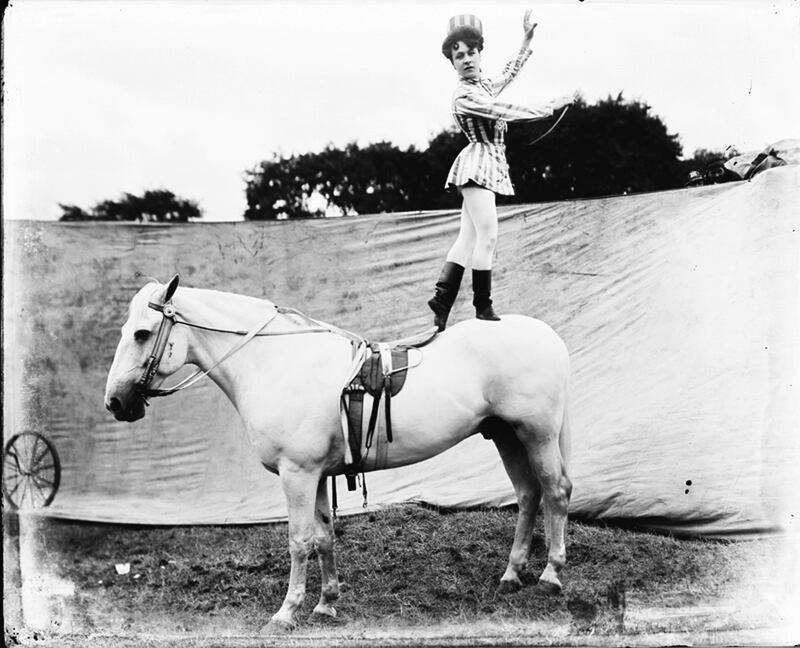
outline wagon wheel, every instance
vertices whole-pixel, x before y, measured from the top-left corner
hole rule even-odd
[[[47,507],[53,500],[60,484],[61,468],[59,457],[54,446],[47,438],[36,432],[25,432],[15,435],[9,440],[3,451],[2,488],[3,494],[14,510],[28,505],[32,508]]]

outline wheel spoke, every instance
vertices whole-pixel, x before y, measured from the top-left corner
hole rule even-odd
[[[13,496],[19,488],[24,482],[24,478],[21,477],[17,482],[16,485],[10,493],[9,491],[8,497],[13,500]]]
[[[44,460],[50,453],[49,447],[45,444],[42,452],[37,456],[35,458],[32,464],[32,468],[34,468],[40,464],[42,460]]]
[[[13,483],[17,484],[17,488],[22,481],[24,477],[21,473],[17,473],[17,474],[7,476],[9,484],[13,482]],[[5,482],[4,480],[4,484],[5,486]]]
[[[22,494],[20,498],[20,509],[24,503],[25,495],[28,494],[30,500],[29,478],[28,480],[27,475],[24,479],[24,486]]]
[[[29,491],[29,497],[32,508],[37,508],[37,496],[39,492],[34,479],[32,475],[29,481],[30,486]]]
[[[6,459],[12,457],[17,470],[21,470],[20,460],[15,448],[11,448],[7,453]]]
[[[45,487],[49,487],[51,489],[55,486],[54,482],[47,480],[36,475],[32,475],[32,479],[35,484],[39,490],[43,490]]]
[[[7,471],[9,472],[4,472],[2,482],[4,487],[10,486],[10,484],[14,482],[18,482],[21,478],[21,473],[17,472],[13,472]]]
[[[34,442],[33,446],[31,449],[31,471],[38,464],[41,459],[48,451],[46,443],[44,445],[44,452],[41,456],[37,451],[41,443],[43,443],[41,437],[37,435]]]

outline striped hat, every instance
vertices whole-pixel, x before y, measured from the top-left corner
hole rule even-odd
[[[452,46],[456,41],[461,40],[466,37],[480,41],[478,49],[482,51],[483,43],[483,32],[481,20],[476,16],[472,14],[460,14],[450,18],[448,24],[447,35],[442,45],[442,52],[446,58],[450,59]]]

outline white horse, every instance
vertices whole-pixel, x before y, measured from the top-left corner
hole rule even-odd
[[[133,297],[107,381],[105,404],[118,420],[132,422],[144,417],[146,396],[173,393],[156,387],[188,362],[199,367],[197,378],[207,374],[237,407],[261,464],[279,476],[287,502],[291,572],[285,600],[264,630],[268,632],[291,629],[305,597],[308,556],[316,550],[322,575],[321,597],[313,613],[335,617],[339,586],[334,557],[334,532],[325,477],[344,473],[346,455],[339,408],[340,396],[351,365],[353,334],[288,313],[269,301],[217,291],[177,287],[177,274],[167,286],[150,282]],[[423,349],[423,362],[409,370],[404,388],[392,401],[393,442],[389,447],[387,469],[428,459],[481,430],[493,439],[515,489],[520,513],[506,570],[499,581],[501,593],[521,588],[520,573],[527,563],[537,508],[543,499],[548,561],[539,581],[547,590],[560,591],[559,574],[565,563],[565,529],[571,486],[566,470],[569,435],[567,416],[569,358],[564,344],[554,331],[540,320],[508,314],[499,322],[465,321],[448,328]]]

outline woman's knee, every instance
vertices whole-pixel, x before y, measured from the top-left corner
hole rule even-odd
[[[492,229],[488,229],[485,231],[478,231],[474,245],[474,250],[490,251],[494,251],[497,243],[497,228]]]
[[[473,248],[477,240],[477,234],[474,228],[462,228],[457,236],[455,244],[465,249],[470,250]]]

